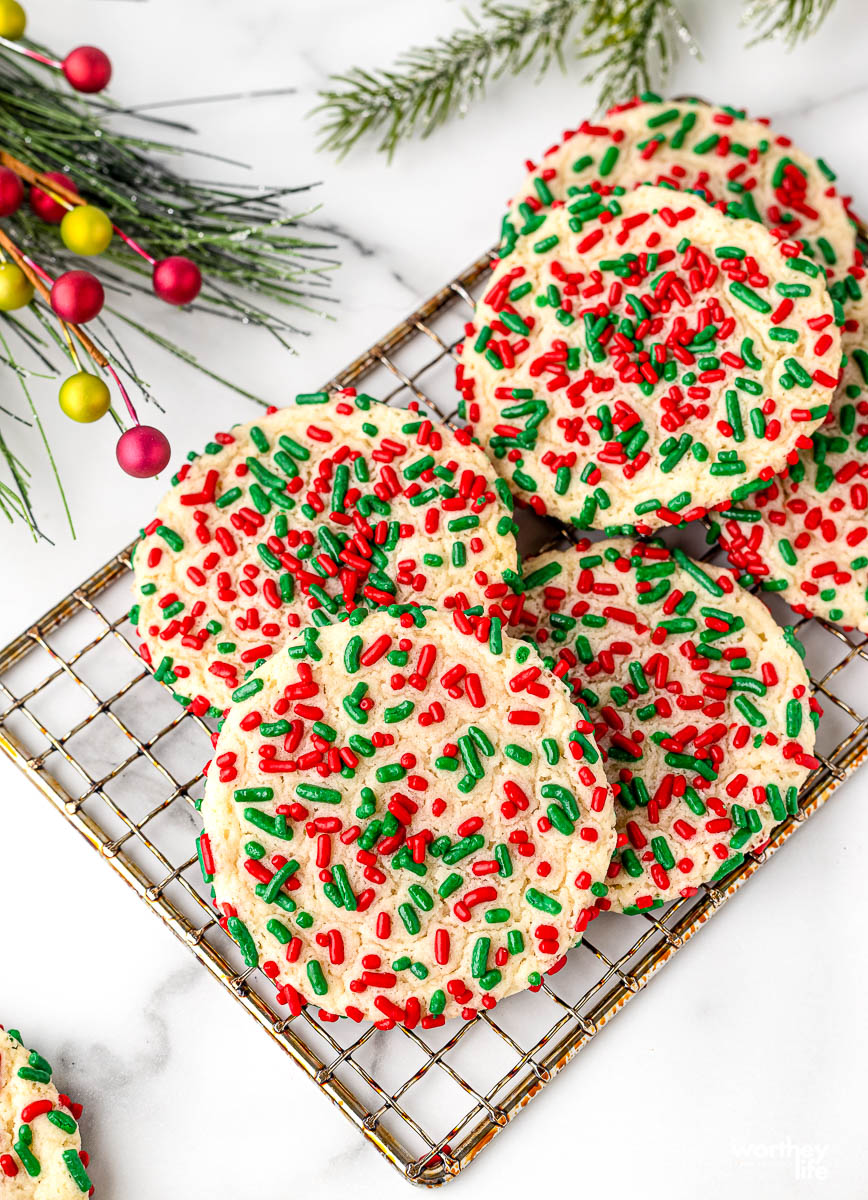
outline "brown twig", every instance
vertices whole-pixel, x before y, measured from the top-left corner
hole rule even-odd
[[[32,169],[3,149],[0,149],[0,164],[9,168],[31,185],[36,186],[71,205],[81,205],[86,203],[83,197],[50,178],[45,173]]]

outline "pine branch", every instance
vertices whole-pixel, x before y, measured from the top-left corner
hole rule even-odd
[[[305,220],[318,206],[308,203],[295,212],[287,212],[282,201],[306,188],[263,189],[192,181],[164,162],[165,157],[179,158],[182,152],[172,144],[118,131],[110,124],[115,108],[104,99],[96,102],[67,94],[44,79],[26,60],[0,53],[0,147],[39,171],[61,171],[72,175],[82,195],[107,209],[130,237],[145,244],[156,258],[193,253],[206,281],[219,280],[294,305],[304,298],[318,299],[324,273],[338,264],[322,253],[333,246],[305,233]],[[17,244],[28,253],[52,260],[60,271],[67,268],[71,259],[53,231],[24,208],[10,221],[9,230]],[[102,259],[141,273],[143,266],[116,238]]]
[[[470,26],[400,55],[392,68],[369,70],[358,68],[332,78],[332,87],[319,93],[321,102],[314,112],[324,114],[321,146],[344,155],[365,135],[379,136],[378,149],[391,157],[400,142],[416,134],[425,137],[484,93],[488,84],[505,74],[517,75],[536,62],[538,78],[554,63],[564,67],[566,35],[580,21],[579,35],[570,50],[578,59],[594,61],[584,80],[597,84],[599,105],[606,107],[664,85],[681,47],[698,56],[699,51],[675,0],[528,0],[524,5],[483,0],[479,18],[468,15]],[[813,34],[831,12],[836,0],[747,0],[743,19],[755,26],[754,42],[777,36],[791,46]]]
[[[320,93],[322,103],[313,111],[328,114],[322,128],[322,146],[344,155],[367,133],[380,135],[379,149],[391,158],[398,144],[416,133],[426,137],[455,114],[465,112],[470,103],[484,92],[488,84],[506,74],[517,75],[535,63],[539,79],[555,62],[564,69],[566,39],[577,19],[582,20],[578,41],[570,50],[578,58],[599,60],[586,79],[599,83],[601,103],[609,104],[641,92],[666,78],[680,42],[696,53],[696,46],[674,0],[537,0],[524,6],[484,0],[479,19],[468,17],[472,24],[426,47],[416,47],[400,56],[393,68],[368,71],[358,68],[333,79],[334,87]]]
[[[369,71],[358,68],[333,79],[334,87],[320,93],[322,103],[313,111],[328,114],[322,128],[322,146],[345,155],[364,134],[375,133],[381,138],[378,148],[390,157],[400,142],[415,134],[426,137],[456,113],[461,113],[494,80],[505,74],[519,74],[534,62],[539,78],[555,63],[564,67],[563,43],[576,17],[587,7],[587,0],[540,0],[525,6],[484,0],[479,19],[467,14],[471,25],[424,47],[414,47],[399,57],[393,69]]]
[[[160,138],[161,133],[178,125],[152,116],[129,114],[104,97],[84,98],[26,58],[0,47],[0,150],[37,172],[59,171],[72,177],[81,195],[106,210],[124,233],[157,260],[175,255],[190,255],[203,273],[204,285],[194,308],[264,329],[286,345],[305,331],[280,310],[322,315],[329,275],[338,264],[330,254],[333,247],[308,220],[317,207],[310,198],[310,186],[274,188],[200,181],[183,174],[171,161],[191,154]],[[0,497],[0,516],[23,518],[35,529],[30,492],[40,473],[24,465],[20,424],[31,426],[31,440],[54,476],[71,529],[72,523],[48,437],[27,381],[38,372],[69,372],[68,350],[50,310],[38,301],[25,309],[0,314],[0,365],[17,376],[20,412],[15,411],[16,392],[5,389],[0,415]],[[173,355],[248,397],[246,390],[221,378],[174,342],[157,335],[146,322],[108,308],[90,330],[94,343],[110,364],[150,402],[152,397],[111,328],[119,319]],[[54,277],[83,263],[65,249],[56,227],[39,219],[26,202],[1,227],[16,248]],[[149,263],[130,251],[118,236],[93,265],[113,298],[142,293],[152,296]],[[14,439],[7,421],[19,423]],[[229,161],[199,154],[212,161]]]
[[[654,89],[667,79],[681,43],[691,54],[698,55],[698,48],[676,4],[669,0],[623,0],[618,6],[604,0],[594,0],[582,30],[583,42],[579,51],[580,57],[598,59],[596,66],[585,76],[585,82],[597,82],[599,106],[605,107]]]
[[[750,44],[754,45],[758,42],[774,37],[782,39],[790,48],[814,34],[829,15],[837,0],[749,0],[745,7],[744,21],[755,26],[756,32]]]

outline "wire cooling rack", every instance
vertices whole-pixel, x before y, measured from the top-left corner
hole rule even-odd
[[[311,1006],[292,1020],[275,1003],[273,986],[256,970],[245,969],[237,949],[216,923],[192,845],[201,823],[195,806],[203,791],[202,766],[211,752],[208,723],[184,712],[142,665],[126,615],[130,602],[129,548],[125,549],[0,652],[0,747],[265,1030],[405,1177],[418,1184],[438,1185],[457,1175],[650,980],[861,763],[868,749],[868,690],[864,685],[868,647],[862,635],[849,635],[819,620],[799,620],[773,597],[779,615],[797,624],[824,714],[818,745],[820,764],[801,793],[799,812],[780,826],[763,854],[753,854],[727,878],[663,909],[627,918],[604,913],[563,967],[537,990],[512,997],[467,1023],[453,1021],[433,1030],[383,1030],[345,1020],[331,1022]],[[450,420],[456,415],[452,382],[455,348],[491,260],[484,255],[327,385],[357,385],[397,405],[417,399]]]

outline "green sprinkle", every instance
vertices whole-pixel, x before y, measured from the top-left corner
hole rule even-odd
[[[65,1133],[71,1134],[76,1130],[77,1125],[73,1118],[66,1113],[60,1111],[55,1109],[46,1114],[47,1120]]]
[[[803,715],[801,703],[797,699],[793,698],[788,701],[786,708],[786,732],[789,737],[796,737],[801,730]]]
[[[270,786],[259,786],[257,787],[241,788],[234,791],[233,795],[236,802],[253,802],[260,803],[267,802],[273,799],[274,791]]]
[[[486,911],[484,915],[486,923],[497,924],[510,920],[511,916],[509,909],[505,908],[494,908]]]
[[[705,154],[715,148],[720,140],[720,135],[716,134],[710,134],[705,138],[698,142],[693,147],[693,152],[697,154]]]
[[[664,757],[666,765],[694,771],[710,782],[717,780],[717,773],[709,761],[700,759],[690,755],[673,752],[667,752]]]
[[[405,902],[398,906],[398,913],[407,932],[412,935],[417,934],[421,928],[418,916],[414,907],[410,904]]]
[[[438,888],[438,893],[441,898],[445,899],[460,887],[461,887],[464,881],[462,875],[452,872]]]
[[[538,569],[525,577],[523,581],[525,590],[530,590],[543,585],[549,582],[560,574],[563,568],[559,562],[553,562]]]
[[[314,959],[308,962],[306,968],[307,976],[315,994],[320,996],[326,994],[328,990],[328,986],[319,962]]]
[[[383,713],[383,719],[385,723],[389,724],[402,722],[410,716],[414,710],[415,704],[411,701],[407,700],[397,705],[385,709]]]
[[[549,765],[556,765],[560,757],[560,750],[557,741],[553,738],[545,736],[542,740],[542,745],[546,760]]]
[[[482,834],[476,833],[463,838],[453,845],[443,857],[444,864],[451,866],[485,846],[485,840]]]
[[[156,531],[173,551],[178,552],[184,548],[184,540],[177,532],[162,524],[157,526]]]
[[[532,887],[525,892],[525,898],[528,903],[538,910],[554,915],[559,914],[562,910],[562,904],[554,898]]]
[[[789,373],[795,380],[798,385],[805,388],[812,386],[813,381],[810,375],[796,358],[792,357],[785,359],[784,363]]]
[[[765,716],[761,713],[747,696],[739,694],[735,697],[734,704],[750,724],[756,727],[765,726],[767,723]]]
[[[754,290],[740,281],[734,281],[729,286],[730,293],[754,310],[764,314],[772,311],[772,305]]]
[[[471,973],[473,978],[479,978],[483,976],[487,969],[487,963],[491,941],[489,937],[483,936],[477,939],[473,947],[471,959]]]
[[[434,900],[428,891],[422,885],[414,884],[409,887],[409,894],[416,905],[424,911],[431,911],[434,906]]]
[[[515,955],[523,952],[525,943],[523,935],[520,930],[514,929],[507,934],[507,948],[510,955]]]
[[[723,595],[723,589],[696,563],[687,556],[679,547],[675,547],[672,552],[672,556],[679,566],[689,574],[707,591],[718,598]]]
[[[619,156],[619,148],[615,145],[610,145],[603,155],[599,165],[599,173],[601,177],[605,177],[611,173],[615,166]]]
[[[263,899],[268,903],[273,903],[280,892],[284,884],[298,869],[299,865],[298,861],[294,859],[290,859],[286,864],[274,873],[270,881],[265,885],[265,889],[263,893]]]
[[[574,823],[569,819],[561,806],[556,803],[549,804],[546,811],[548,818],[553,828],[565,835],[571,835],[575,829]]]
[[[503,878],[507,878],[512,876],[513,870],[511,858],[508,846],[504,843],[498,843],[494,849],[494,856],[499,865],[499,876]]]
[[[351,734],[348,740],[348,744],[353,751],[360,756],[369,758],[374,756],[376,749],[371,741],[362,735],[358,734]]]
[[[501,973],[497,968],[492,968],[480,977],[479,983],[481,988],[486,991],[490,990],[496,986],[501,981],[502,977]]]
[[[349,880],[345,866],[342,864],[336,864],[331,868],[333,878],[337,886],[344,908],[350,911],[355,911],[357,907],[357,901]]]
[[[254,677],[231,693],[233,702],[240,702],[249,698],[255,695],[263,689],[264,685],[264,680],[258,677]]]
[[[246,965],[250,967],[257,967],[259,960],[258,952],[252,936],[244,923],[236,915],[227,919],[227,929],[230,935],[240,948]]]
[[[398,763],[385,765],[377,769],[376,774],[377,781],[382,783],[389,782],[394,782],[404,778],[406,775],[406,769]]]
[[[93,1185],[82,1162],[78,1152],[74,1149],[68,1149],[63,1151],[61,1156],[73,1181],[82,1193],[88,1193]]]
[[[295,786],[296,795],[302,799],[317,802],[333,804],[341,803],[343,797],[340,791],[309,783],[301,783]]]

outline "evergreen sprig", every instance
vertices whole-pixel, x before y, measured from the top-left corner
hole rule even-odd
[[[468,13],[469,27],[436,40],[430,47],[413,47],[399,57],[394,68],[369,71],[357,68],[332,80],[334,87],[319,94],[322,102],[317,110],[328,114],[322,129],[324,147],[344,155],[365,133],[376,132],[382,136],[378,148],[391,156],[399,143],[416,133],[426,137],[455,113],[464,110],[485,88],[487,84],[505,74],[518,74],[533,63],[540,77],[555,62],[564,67],[563,42],[580,11],[587,6],[585,0],[546,0],[526,6],[484,0],[479,20]]]
[[[569,57],[591,62],[584,81],[597,83],[599,102],[603,107],[664,84],[681,48],[698,55],[698,49],[676,0],[529,0],[522,4],[483,0],[477,14],[466,13],[468,25],[426,46],[417,46],[399,56],[392,68],[356,69],[332,77],[314,112],[322,114],[322,146],[343,156],[367,134],[379,137],[378,149],[391,157],[399,143],[416,134],[425,138],[454,115],[463,114],[491,82],[505,75],[518,75],[533,66],[539,79],[554,64],[564,68]],[[749,0],[743,16],[755,29],[754,41],[780,36],[791,45],[815,32],[834,6],[835,0]]]
[[[814,34],[834,7],[836,0],[750,0],[745,9],[745,22],[754,25],[756,31],[752,43],[772,37],[782,38],[790,47]]]
[[[670,0],[624,0],[617,24],[607,29],[607,19],[611,19],[613,5],[605,0],[595,0],[585,20],[578,52],[580,57],[594,60],[594,68],[585,76],[585,82],[597,82],[599,104],[605,107],[650,90],[669,75],[680,45],[697,55],[698,48],[678,7]]]
[[[330,273],[338,263],[328,254],[333,248],[308,220],[316,206],[308,194],[311,186],[267,188],[199,181],[175,169],[171,161],[191,154],[150,133],[180,126],[131,113],[104,99],[78,96],[38,65],[0,46],[0,148],[36,171],[60,171],[73,178],[81,194],[107,211],[118,226],[157,259],[179,254],[195,259],[205,282],[194,308],[263,328],[288,348],[304,329],[288,311],[322,315]],[[46,430],[31,397],[28,378],[70,369],[65,344],[50,312],[37,301],[26,309],[0,314],[0,364],[19,380],[0,400],[0,513],[11,520],[22,516],[38,532],[31,502],[31,471],[11,448],[13,425],[31,425],[36,443],[53,472],[65,507],[67,502],[52,458]],[[185,349],[150,330],[138,304],[135,319],[126,311],[131,292],[151,293],[149,264],[116,239],[93,266],[106,288],[108,302],[100,317],[88,326],[88,333],[115,368],[148,400],[148,389],[123,347],[119,324],[129,326],[214,379],[218,378]],[[17,247],[53,276],[83,263],[64,248],[56,227],[39,220],[26,203],[2,225]],[[242,387],[220,379],[247,397],[257,399]]]

